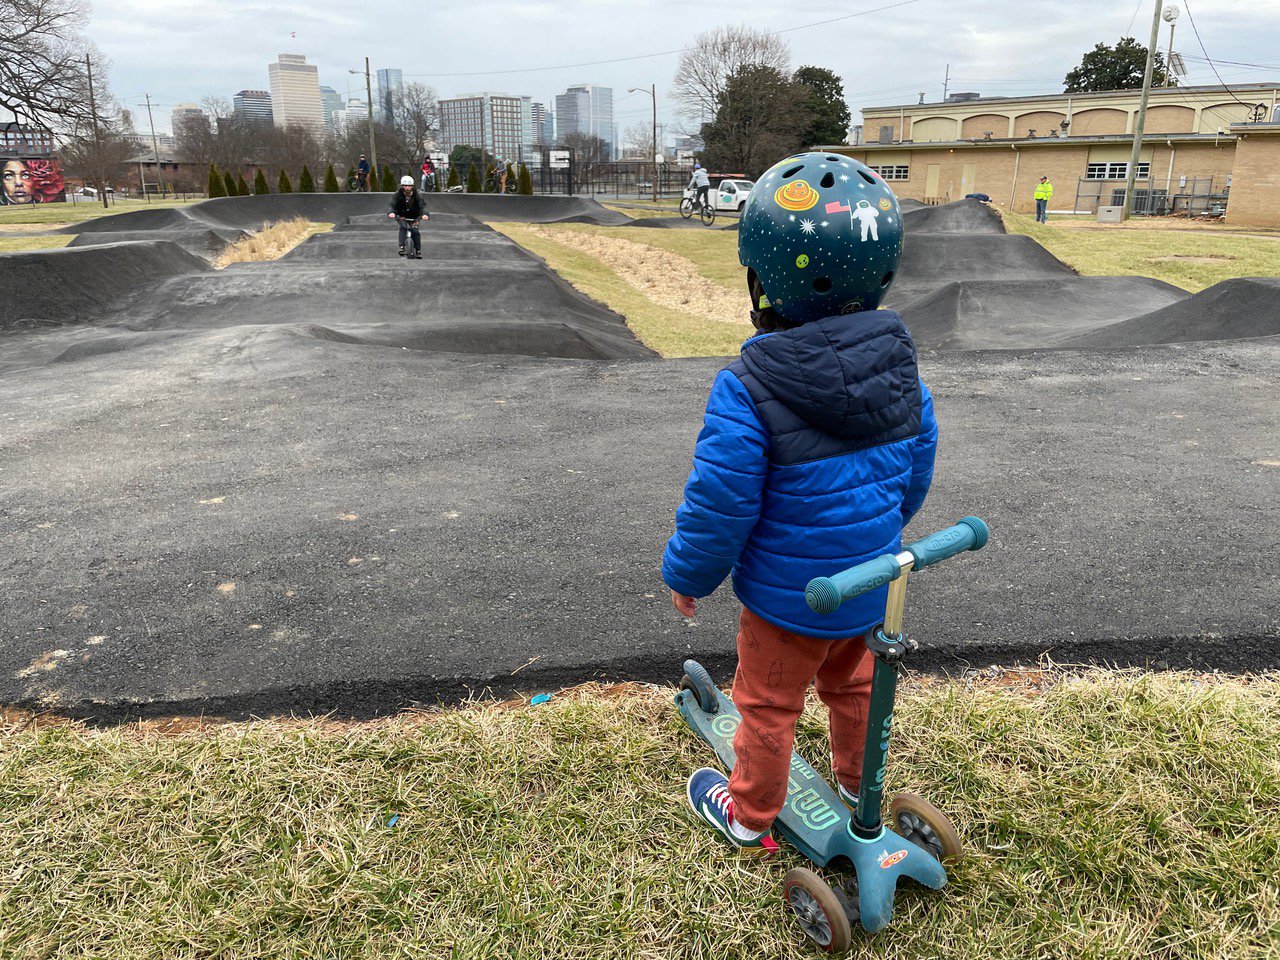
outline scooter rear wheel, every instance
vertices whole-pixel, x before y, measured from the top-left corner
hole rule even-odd
[[[716,714],[720,708],[715,685],[706,669],[694,660],[689,660],[684,663],[685,673],[680,682],[680,689],[691,691],[700,709],[709,714]]]
[[[896,831],[904,838],[915,844],[942,863],[954,863],[963,857],[963,845],[955,826],[946,815],[926,799],[915,794],[904,792],[894,795],[890,805],[891,814]]]
[[[787,873],[784,886],[784,895],[789,907],[805,934],[817,946],[827,953],[843,953],[848,951],[851,944],[852,932],[848,915],[832,888],[809,868],[797,867]]]

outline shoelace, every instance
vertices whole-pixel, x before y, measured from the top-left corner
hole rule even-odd
[[[709,792],[709,797],[725,817],[727,822],[732,822],[732,810],[733,804],[732,797],[726,786],[718,785]]]

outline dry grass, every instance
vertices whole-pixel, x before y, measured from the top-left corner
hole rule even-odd
[[[736,354],[742,342],[754,332],[744,311],[740,323],[706,319],[685,309],[668,306],[627,280],[593,254],[579,250],[577,237],[597,234],[664,249],[648,234],[694,232],[690,231],[654,231],[623,228],[581,227],[577,225],[538,226],[515,223],[493,223],[492,226],[535,254],[580,291],[623,315],[638,339],[664,357],[723,356]],[[720,282],[707,277],[708,257],[692,260],[679,281],[691,287]],[[723,244],[724,234],[706,237],[710,245]]]
[[[1008,231],[1028,235],[1080,273],[1093,276],[1143,276],[1157,278],[1194,293],[1223,280],[1239,277],[1274,276],[1280,273],[1280,246],[1276,238],[1232,233],[1224,229],[1141,219],[1115,225],[1051,219],[1048,224],[1037,224],[1033,217],[1001,210]]]
[[[291,219],[268,224],[254,234],[226,248],[213,264],[220,269],[235,263],[272,261],[278,259],[315,234],[332,230],[334,224],[324,223],[314,223],[302,218]]]
[[[0,235],[0,254],[55,249],[66,247],[75,237],[69,234],[43,236],[6,236]]]
[[[0,955],[13,960],[83,957],[174,958],[636,958],[789,957],[810,954],[779,904],[780,878],[800,858],[787,848],[780,863],[740,862],[685,810],[683,780],[709,753],[676,717],[669,690],[583,688],[559,692],[547,705],[490,704],[349,726],[320,722],[263,722],[163,732],[137,726],[96,733],[68,723],[13,725],[0,735]],[[978,960],[1041,958],[1240,960],[1276,956],[1280,926],[1280,682],[1098,674],[1055,679],[1034,692],[968,683],[907,683],[900,692],[890,772],[891,786],[917,788],[952,813],[972,852],[941,894],[902,891],[895,924],[880,938],[856,938],[855,957]],[[815,760],[823,755],[823,712],[815,705],[801,722],[800,748]]]
[[[719,283],[702,278],[697,263],[682,255],[656,245],[618,236],[616,232],[568,230],[532,225],[529,230],[537,236],[560,243],[597,259],[643,295],[661,305],[705,320],[740,325],[751,308],[744,283],[736,292]]]

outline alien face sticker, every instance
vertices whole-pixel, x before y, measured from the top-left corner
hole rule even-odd
[[[808,255],[801,253],[796,259],[796,266],[801,269],[805,268],[809,265],[810,259]]]
[[[882,198],[879,202],[879,206],[882,211],[888,211],[891,209],[892,205],[891,201],[887,198]]]
[[[779,188],[774,195],[775,202],[784,209],[797,212],[808,210],[818,203],[819,195],[805,180],[795,180]]]

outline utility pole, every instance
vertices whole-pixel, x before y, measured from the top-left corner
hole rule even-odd
[[[377,165],[376,144],[373,117],[370,66],[369,58],[365,57],[366,65],[365,71],[367,99],[367,111],[369,134],[370,153],[371,171],[377,171]]]
[[[1132,214],[1134,184],[1140,156],[1142,139],[1145,128],[1145,120],[1153,77],[1154,62],[1161,19],[1163,0],[1156,0],[1154,9],[1138,115],[1135,122],[1131,155],[1126,176],[1126,184],[1122,220],[1127,220]]]
[[[944,78],[944,87],[943,102],[945,103],[947,100],[949,88],[949,62],[946,66]]]
[[[108,208],[105,179],[102,163],[102,150],[99,132],[90,56],[86,54],[86,65],[91,112],[91,116],[95,147],[96,161],[95,165],[98,173],[98,189],[104,208]]]
[[[656,84],[651,84],[651,91],[645,91],[641,88],[629,88],[628,93],[637,93],[650,92],[653,104],[652,144],[653,148],[652,163],[653,168],[652,185],[652,198],[655,206],[657,202],[658,182],[659,171],[658,156],[660,151],[657,133]],[[617,139],[615,131],[614,139],[616,144]]]
[[[156,163],[156,183],[161,189],[162,196],[165,195],[160,171],[161,169],[160,160],[158,150],[158,143],[155,132],[149,92],[145,96],[154,154]],[[144,194],[145,196],[145,184],[143,184]]]
[[[1166,80],[1164,86],[1168,87],[1173,85],[1173,66],[1172,62],[1174,38],[1176,27],[1176,21],[1180,14],[1180,8],[1173,4],[1164,8],[1162,17],[1170,26],[1168,53],[1166,60]]]

